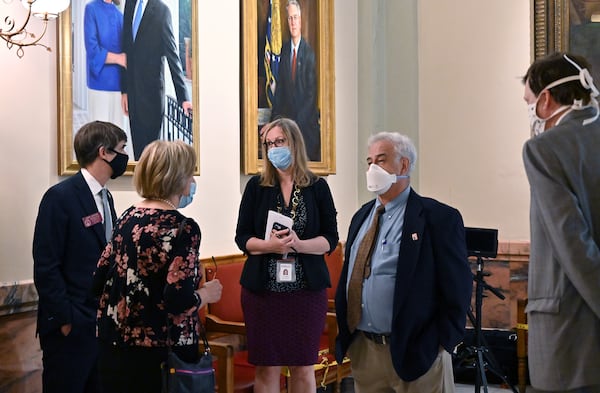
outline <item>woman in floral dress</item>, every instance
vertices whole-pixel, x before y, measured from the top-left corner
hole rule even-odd
[[[166,360],[169,340],[175,353],[184,361],[196,361],[198,357],[198,309],[208,303],[220,300],[222,286],[216,279],[198,287],[201,279],[198,254],[201,236],[198,224],[177,211],[178,208],[187,206],[192,200],[196,185],[193,176],[197,158],[192,147],[180,141],[154,141],[146,147],[136,167],[133,180],[137,191],[144,199],[127,209],[118,220],[112,238],[100,258],[95,276],[95,290],[99,297],[98,323],[100,380],[103,392],[160,392],[161,384],[160,364]]]

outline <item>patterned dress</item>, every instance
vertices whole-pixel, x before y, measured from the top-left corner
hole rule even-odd
[[[148,376],[139,375],[139,379],[160,377],[160,362],[166,355],[168,333],[175,352],[197,354],[198,334],[198,315],[197,310],[201,300],[195,291],[200,280],[198,252],[201,236],[199,227],[195,221],[185,217],[175,210],[129,207],[119,219],[113,233],[113,239],[106,247],[99,261],[95,277],[95,290],[100,294],[98,314],[98,335],[101,345],[100,367],[103,367],[102,345],[110,351],[107,360],[114,362],[113,356],[149,359],[155,356],[153,362],[158,364],[148,366],[157,374],[147,372]],[[118,370],[110,369],[111,365],[104,362],[112,379]],[[124,371],[130,380],[136,378],[135,371]],[[167,317],[171,326],[170,333],[167,328]]]

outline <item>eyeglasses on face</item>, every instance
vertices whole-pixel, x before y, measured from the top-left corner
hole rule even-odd
[[[268,140],[264,142],[265,148],[266,146],[268,150],[274,146],[276,147],[280,147],[282,146],[286,143],[286,139],[284,138],[278,138],[273,141],[268,141]]]

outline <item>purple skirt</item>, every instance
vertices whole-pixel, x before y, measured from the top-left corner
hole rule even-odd
[[[325,330],[325,324],[327,309],[327,294],[325,289],[316,291],[303,290],[292,292],[274,292],[254,293],[242,288],[241,300],[243,309],[247,332],[248,357],[249,363],[259,366],[304,366],[317,364],[320,339]]]

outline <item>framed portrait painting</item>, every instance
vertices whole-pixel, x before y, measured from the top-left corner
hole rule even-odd
[[[144,147],[154,140],[181,140],[193,146],[199,156],[199,120],[193,114],[194,108],[198,108],[199,92],[196,76],[198,72],[198,51],[194,48],[198,41],[197,14],[197,2],[193,0],[145,0],[140,8],[136,0],[87,0],[71,2],[69,9],[60,15],[58,31],[58,175],[69,175],[79,170],[73,147],[74,137],[82,125],[97,120],[113,122],[127,133],[126,151],[130,157],[126,173],[131,175]]]
[[[591,73],[596,83],[600,82],[600,0],[534,0],[533,4],[534,10],[534,59],[556,52],[569,52],[583,56],[591,63],[592,67]]]
[[[258,173],[263,163],[261,129],[267,123],[282,116],[296,120],[304,138],[311,170],[321,175],[335,174],[335,100],[333,0],[240,0],[242,11],[242,136],[242,169],[245,174]]]

